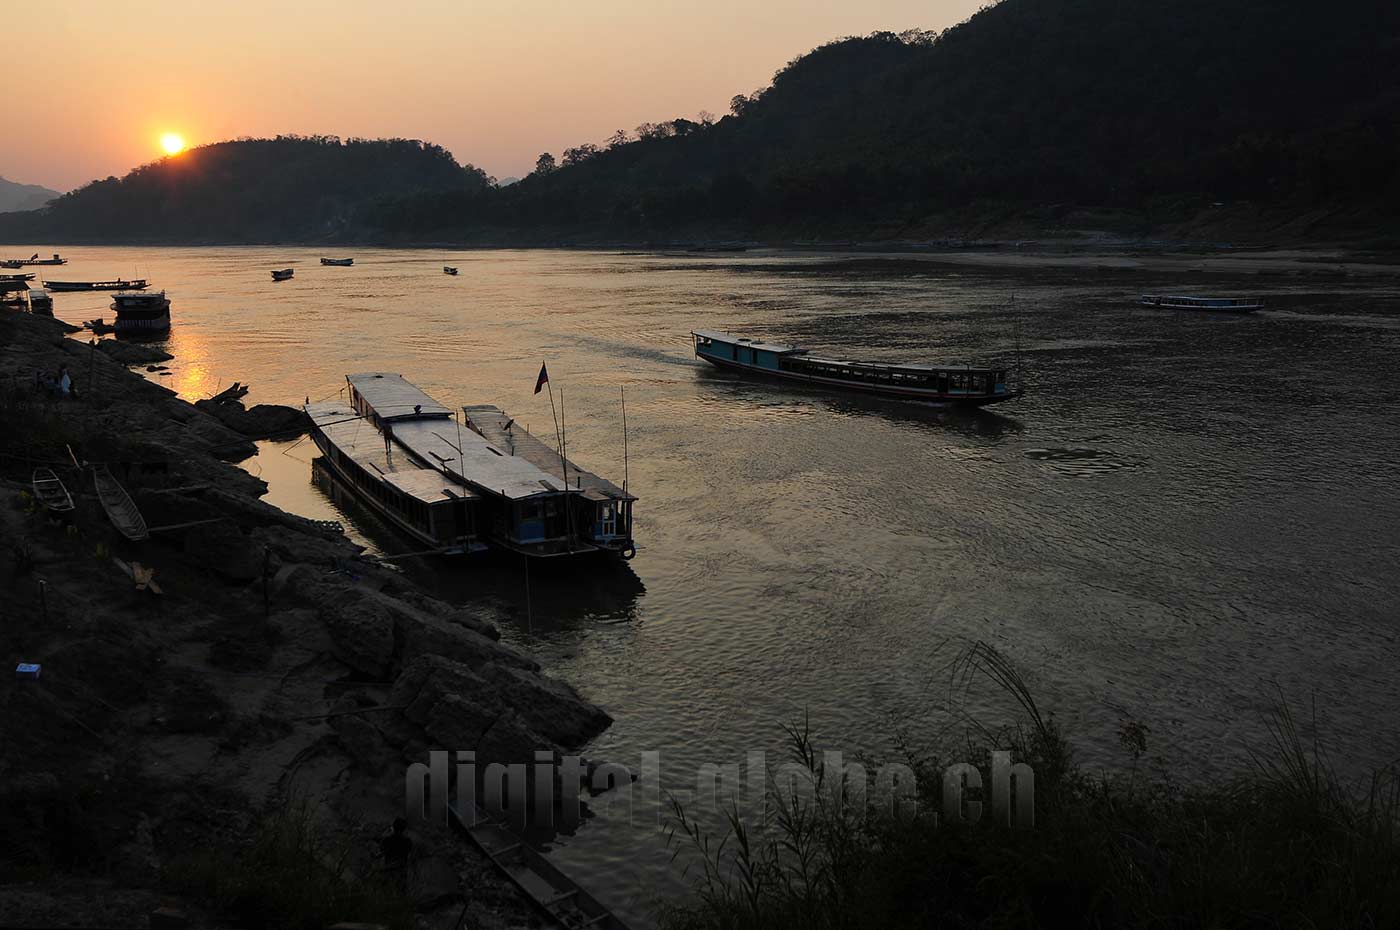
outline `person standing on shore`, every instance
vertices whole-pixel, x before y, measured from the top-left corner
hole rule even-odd
[[[406,834],[407,820],[401,816],[394,820],[391,833],[379,839],[381,853],[385,861],[385,868],[397,888],[406,893],[408,889],[409,868],[413,850],[413,840]]]

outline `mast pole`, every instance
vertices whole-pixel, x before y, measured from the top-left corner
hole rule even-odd
[[[628,488],[628,441],[627,418],[625,404],[625,386],[620,385],[624,449],[624,483],[623,488],[625,494]]]

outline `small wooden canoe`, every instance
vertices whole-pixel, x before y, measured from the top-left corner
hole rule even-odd
[[[32,485],[36,498],[51,512],[59,513],[72,511],[74,506],[71,496],[65,486],[52,470],[45,468],[35,469],[32,478]]]
[[[445,274],[454,276],[458,274],[458,269],[453,266],[444,266],[443,271]]]
[[[349,267],[353,265],[354,258],[328,258],[322,257],[319,262],[324,266]]]
[[[284,281],[293,277],[294,271],[291,267],[284,269],[270,271],[273,281]]]
[[[487,819],[484,812],[478,807],[473,823],[467,823],[456,808],[450,806],[449,811],[458,828],[466,832],[473,844],[487,856],[496,868],[523,892],[549,920],[549,925],[556,928],[603,930],[630,930],[625,922],[561,871],[547,858],[524,842],[510,829]]]
[[[136,541],[147,539],[149,535],[147,524],[134,503],[125,490],[116,480],[105,466],[94,466],[93,470],[97,493],[100,501],[110,520],[122,535],[131,540]]]

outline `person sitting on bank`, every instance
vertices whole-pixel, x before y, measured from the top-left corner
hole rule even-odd
[[[391,833],[379,839],[381,853],[385,861],[386,870],[401,889],[407,888],[410,861],[413,850],[413,840],[406,834],[407,820],[401,816],[394,820]]]

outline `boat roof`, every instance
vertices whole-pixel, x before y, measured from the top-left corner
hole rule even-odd
[[[507,455],[481,436],[469,429],[460,430],[460,439],[454,425],[438,420],[411,419],[391,423],[393,439],[426,463],[440,467],[442,472],[482,491],[516,501],[542,495],[564,493],[561,476],[549,474],[522,457]]]
[[[386,483],[427,504],[434,504],[449,498],[475,498],[475,494],[438,470],[422,467],[409,456],[386,453],[382,434],[347,404],[342,402],[320,402],[306,405],[305,409],[315,425],[341,453],[355,462],[371,475],[378,474]]]
[[[560,456],[557,450],[529,432],[501,409],[493,405],[464,405],[467,426],[477,431],[497,448],[508,455],[528,461],[543,471],[560,472]],[[570,486],[582,490],[586,499],[597,501],[611,500],[632,501],[638,499],[615,484],[565,458]]]
[[[436,419],[452,416],[451,409],[441,404],[397,373],[367,372],[347,375],[347,380],[359,395],[383,420],[392,421],[425,417]]]
[[[764,342],[746,337],[741,337],[731,333],[716,331],[693,331],[692,335],[713,340],[746,345],[754,348],[781,354],[801,354],[807,351],[793,345]]]

